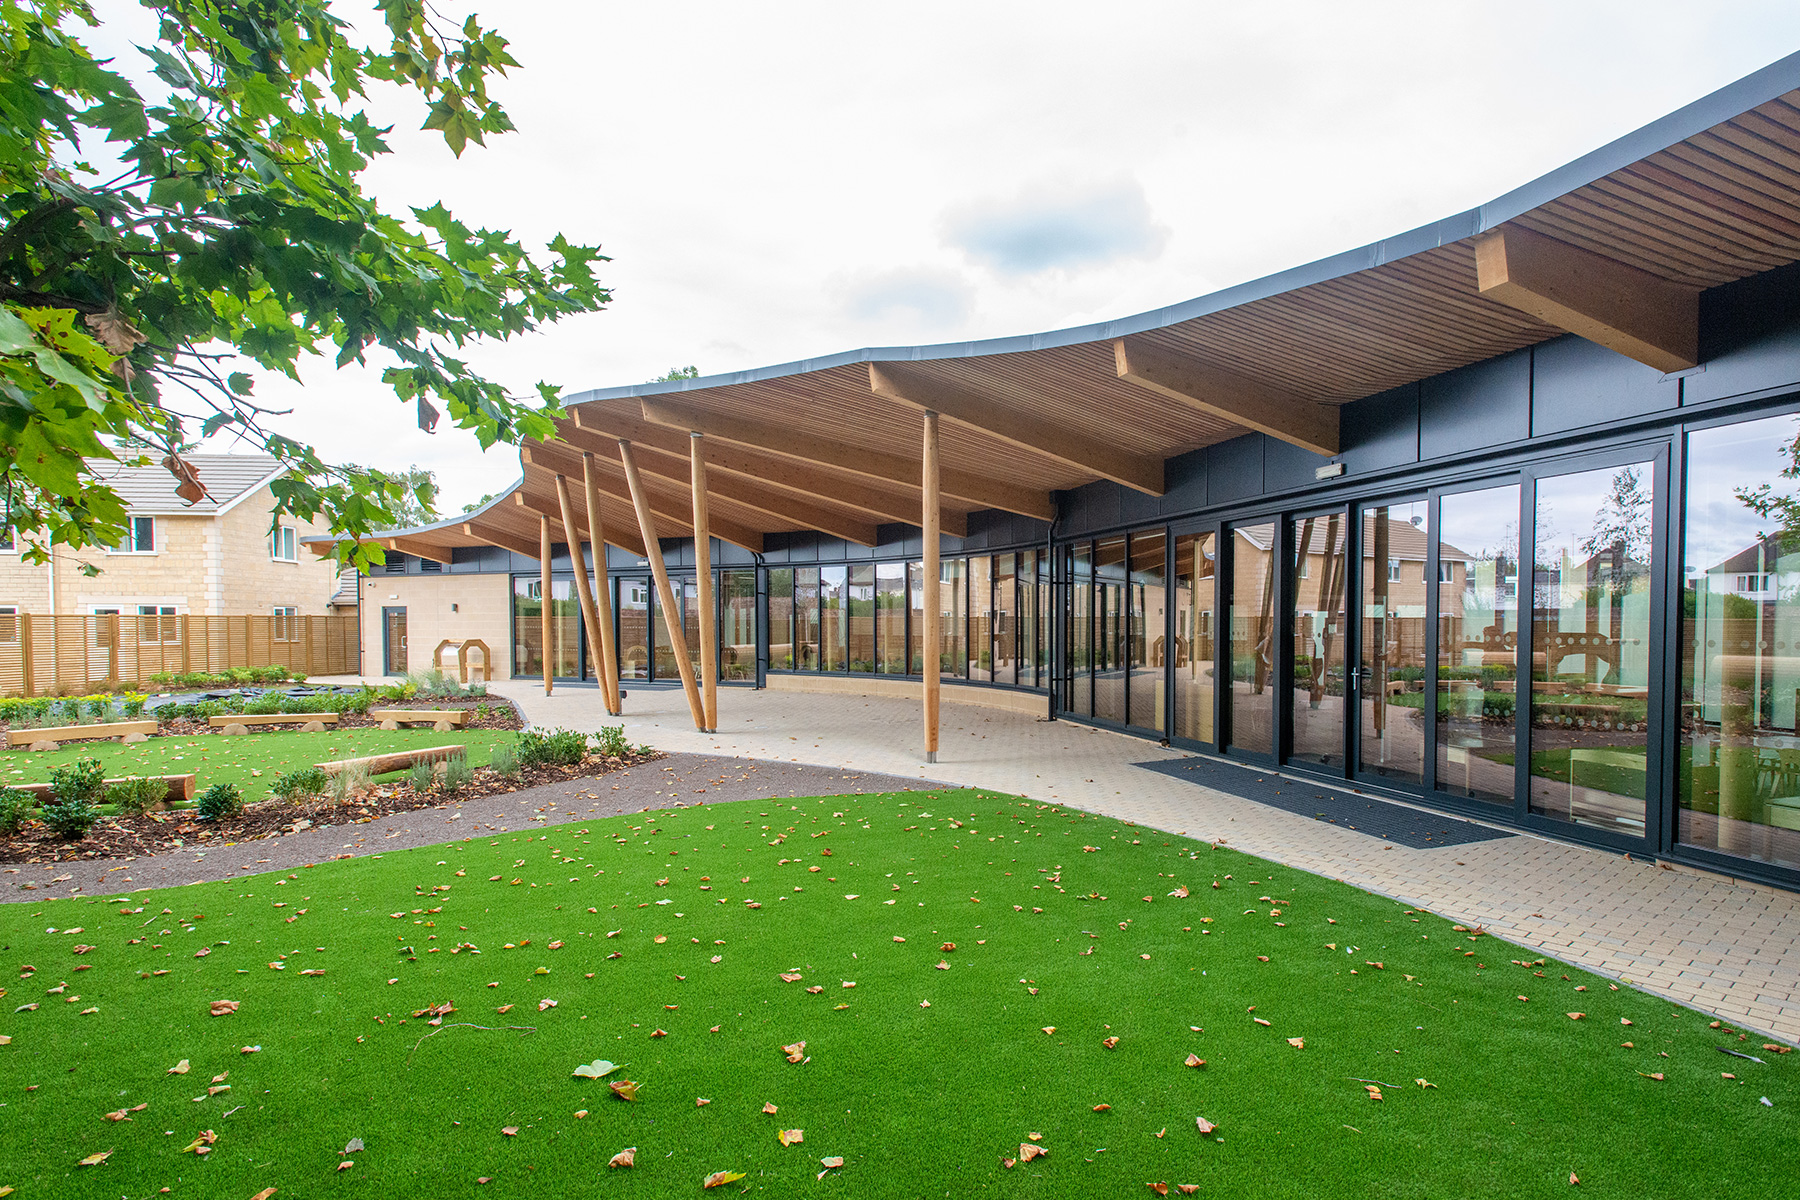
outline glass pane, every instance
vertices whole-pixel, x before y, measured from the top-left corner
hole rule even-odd
[[[1800,538],[1779,512],[1761,516],[1748,503],[1763,486],[1776,498],[1794,495],[1794,484],[1783,473],[1791,468],[1800,419],[1783,416],[1693,433],[1689,438],[1682,642],[1682,743],[1678,762],[1679,796],[1677,838],[1682,842],[1785,867],[1800,867],[1800,733],[1795,710],[1800,704]]]
[[[699,679],[700,663],[700,616],[698,586],[696,579],[674,582],[683,602],[682,626],[690,664],[697,680]]]
[[[1056,616],[1053,607],[1052,560],[1047,552],[1036,557],[1037,582],[1033,628],[1035,632],[1033,661],[1037,686],[1047,689],[1052,686],[1053,656],[1053,624]]]
[[[993,656],[993,681],[1001,684],[1014,684],[1018,681],[1017,662],[1017,603],[1015,565],[1016,556],[1010,552],[995,557],[995,586]]]
[[[1041,615],[1045,610],[1039,602],[1037,586],[1038,556],[1035,551],[1023,551],[1019,557],[1018,581],[1019,589],[1019,661],[1018,683],[1024,686],[1043,686],[1043,677],[1038,673],[1037,666]]]
[[[967,591],[966,587],[967,559],[944,559],[940,561],[941,574],[940,603],[942,615],[941,643],[939,653],[941,675],[948,677],[966,677],[967,665],[966,652]]]
[[[906,620],[905,581],[905,563],[883,563],[876,565],[877,653],[877,671],[884,674],[904,674],[907,670],[905,647]]]
[[[1167,726],[1165,675],[1167,602],[1165,583],[1165,534],[1159,530],[1148,533],[1134,533],[1130,540],[1131,566],[1129,584],[1130,634],[1128,699],[1130,724],[1140,729],[1163,733]]]
[[[1092,715],[1092,586],[1093,564],[1091,543],[1081,543],[1071,549],[1069,561],[1070,602],[1068,640],[1068,691],[1064,705],[1075,715]]]
[[[513,579],[513,646],[514,652],[513,675],[527,677],[541,677],[543,670],[543,643],[541,621],[540,580],[516,575]],[[385,665],[389,673],[394,673],[394,661],[398,640],[390,624],[387,639],[389,661]],[[384,617],[392,621],[392,614],[384,609]]]
[[[1515,792],[1515,703],[1518,627],[1518,485],[1444,496],[1440,502],[1439,638],[1437,788],[1452,795],[1511,805]]]
[[[742,681],[754,679],[756,666],[756,648],[755,571],[751,569],[733,569],[721,571],[721,602],[719,676],[723,681]]]
[[[848,628],[847,617],[847,568],[841,565],[819,568],[820,588],[820,627],[819,670],[841,672],[846,669],[845,658]]]
[[[1271,547],[1276,526],[1271,522],[1234,527],[1230,537],[1233,570],[1229,651],[1231,655],[1229,740],[1232,747],[1269,754],[1273,752],[1273,688],[1269,685],[1273,664],[1275,561]]]
[[[1650,591],[1653,562],[1651,515],[1652,463],[1641,463],[1538,480],[1536,495],[1530,763],[1532,812],[1555,818],[1641,836],[1645,815]]]
[[[768,575],[769,639],[769,665],[772,670],[792,670],[796,667],[794,615],[794,571],[790,568],[771,568]]]
[[[1095,549],[1094,629],[1094,717],[1124,723],[1126,719],[1125,677],[1124,672],[1126,625],[1125,614],[1126,540],[1122,535],[1097,541]]]
[[[869,673],[875,670],[875,567],[871,565],[858,565],[849,567],[848,613],[848,664],[850,672]]]
[[[614,580],[618,630],[617,643],[621,680],[641,680],[649,678],[649,600],[651,588],[648,579],[641,577],[621,577]]]
[[[909,674],[922,675],[925,658],[925,651],[923,646],[924,610],[925,594],[922,562],[915,561],[907,564],[910,619]]]
[[[1293,659],[1290,686],[1293,710],[1293,742],[1289,759],[1340,768],[1344,765],[1344,659],[1348,524],[1347,510],[1290,521],[1288,531],[1293,570]]]
[[[991,556],[970,557],[968,570],[969,640],[966,674],[972,680],[989,680],[992,676],[992,642],[993,614]]]
[[[795,642],[797,651],[796,670],[818,671],[820,659],[820,571],[815,568],[795,568],[794,575]]]
[[[1416,499],[1363,510],[1360,740],[1359,759],[1361,772],[1421,785],[1424,762],[1424,713],[1427,644],[1425,575],[1430,534],[1428,502]]]
[[[1214,622],[1216,582],[1214,536],[1210,533],[1180,535],[1175,542],[1175,632],[1174,651],[1175,683],[1175,719],[1170,733],[1174,737],[1209,743],[1214,740],[1215,655]]]
[[[668,622],[663,611],[661,594],[653,585],[651,589],[650,623],[652,635],[652,678],[659,681],[679,680],[679,670],[676,661]],[[671,590],[679,604],[682,596],[682,585],[680,579],[671,579]],[[675,621],[677,639],[681,636],[680,616],[678,612]]]

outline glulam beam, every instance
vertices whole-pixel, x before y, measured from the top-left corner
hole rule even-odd
[[[1134,336],[1114,341],[1117,377],[1155,392],[1188,408],[1254,430],[1321,455],[1336,455],[1340,448],[1340,425],[1338,408],[1299,398],[1250,378]]]
[[[1504,226],[1474,239],[1479,294],[1668,374],[1698,366],[1698,290],[1671,282],[1621,262],[1519,226]]]
[[[448,548],[415,538],[401,537],[389,537],[377,539],[384,549],[406,554],[445,565],[450,565],[452,561],[452,551]]]

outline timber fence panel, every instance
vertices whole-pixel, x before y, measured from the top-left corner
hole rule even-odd
[[[69,615],[61,616],[0,614],[0,695],[76,695],[113,689],[149,690],[155,677],[197,672],[220,674],[230,669],[279,665],[305,675],[347,674],[356,671],[359,633],[355,616],[267,616]]]

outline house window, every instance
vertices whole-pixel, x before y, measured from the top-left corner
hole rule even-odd
[[[17,643],[19,639],[19,618],[20,610],[18,606],[13,604],[0,605],[0,643]]]
[[[108,551],[114,554],[152,554],[156,552],[155,529],[154,517],[140,516],[128,519],[126,536],[117,544]]]
[[[1389,582],[1399,582],[1401,578],[1401,565],[1399,560],[1390,559],[1388,562],[1388,573],[1387,577]]]
[[[1770,590],[1770,576],[1763,574],[1736,575],[1734,590],[1739,593],[1758,593]]]
[[[1455,565],[1454,561],[1446,560],[1440,560],[1439,567],[1439,582],[1446,584],[1454,583],[1455,579],[1454,569]]]
[[[176,607],[172,605],[137,605],[137,612],[139,619],[139,644],[179,644],[180,638]]]
[[[297,562],[296,532],[293,526],[278,526],[272,532],[272,558],[277,561]]]
[[[298,631],[298,610],[296,606],[277,606],[272,609],[274,618],[272,636],[275,641],[294,642],[299,640]]]

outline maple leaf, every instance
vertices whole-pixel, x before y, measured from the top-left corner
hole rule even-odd
[[[630,1080],[619,1080],[608,1085],[615,1096],[626,1101],[635,1101],[639,1084]]]
[[[628,1147],[611,1157],[608,1164],[609,1168],[630,1168],[634,1166],[636,1147]]]
[[[746,1177],[745,1173],[739,1172],[719,1171],[706,1176],[702,1183],[703,1189],[709,1189],[733,1183]]]
[[[778,1131],[778,1141],[784,1147],[804,1142],[804,1131],[800,1129],[783,1129]]]
[[[1019,1161],[1028,1163],[1037,1157],[1046,1155],[1050,1152],[1046,1147],[1027,1141],[1019,1144]]]

